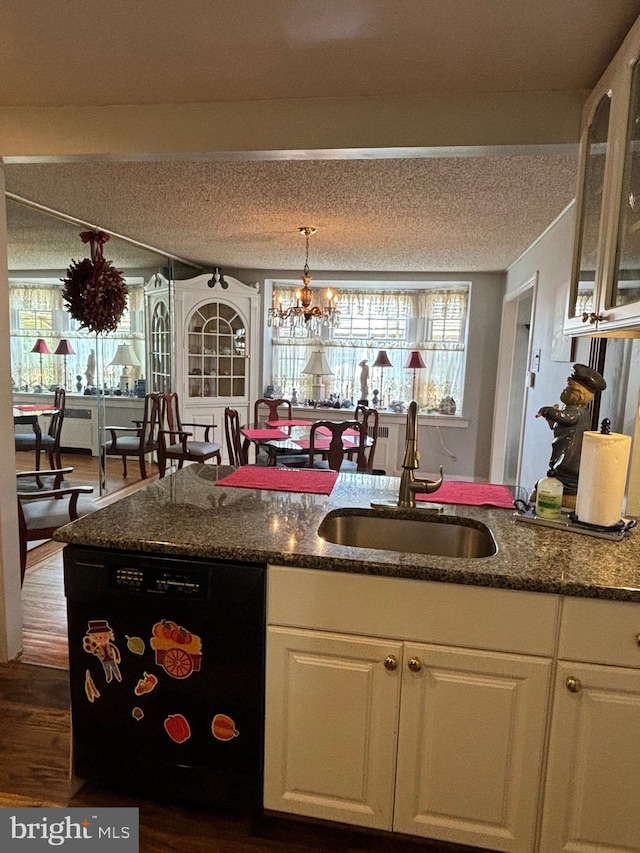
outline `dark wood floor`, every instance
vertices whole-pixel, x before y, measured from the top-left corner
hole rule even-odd
[[[67,664],[66,615],[62,576],[62,548],[52,543],[30,552],[23,594],[25,649],[21,660],[0,665],[0,753],[0,807],[37,806],[84,807],[137,806],[140,814],[140,852],[145,853],[283,853],[366,853],[435,853],[439,851],[465,852],[466,848],[367,831],[265,815],[247,817],[224,814],[214,809],[170,805],[124,795],[91,782],[74,791],[69,780],[71,732]],[[74,467],[74,480],[84,483],[94,476],[94,459],[67,458],[63,462]],[[105,500],[117,499],[116,486],[122,486],[121,471],[111,462]],[[129,490],[142,485],[135,476],[125,483]],[[16,459],[17,468],[28,471],[28,460]]]

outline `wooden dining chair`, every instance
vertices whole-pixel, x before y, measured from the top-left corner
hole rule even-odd
[[[138,459],[141,479],[146,479],[147,475],[146,460],[147,455],[157,452],[159,448],[159,414],[160,402],[159,395],[155,393],[145,394],[142,420],[133,420],[133,427],[113,426],[105,426],[105,433],[109,433],[110,437],[102,446],[102,472],[106,470],[106,456],[121,456],[123,464],[123,477],[127,478],[127,458],[134,457]]]
[[[66,475],[72,472],[74,468],[68,467],[44,472],[40,470],[20,472],[16,473],[19,534],[21,585],[24,580],[27,558],[27,547],[29,542],[50,539],[58,528],[77,519],[82,514],[95,509],[91,503],[80,508],[78,502],[81,495],[93,493],[93,487],[88,485],[72,485],[65,480]]]
[[[236,466],[240,466],[248,464],[248,452],[243,440],[242,434],[240,430],[240,420],[238,411],[228,407],[224,410],[224,426],[227,451],[229,459],[229,464]]]
[[[176,392],[160,394],[160,422],[158,455],[159,471],[160,478],[164,478],[168,461],[176,461],[178,469],[182,468],[185,461],[203,463],[211,459],[215,459],[216,464],[221,464],[221,446],[208,438],[215,428],[215,424],[184,423],[181,418],[179,397]],[[203,441],[193,438],[195,433],[184,428],[204,429]]]
[[[283,419],[287,420],[292,420],[292,405],[289,400],[280,398],[276,399],[261,398],[255,401],[254,408],[254,424],[258,428],[266,407],[268,414],[262,419],[273,421]]]
[[[318,421],[313,423],[310,433],[308,466],[317,469],[331,469],[337,471],[366,471],[366,460],[364,454],[364,447],[367,435],[363,423],[356,420],[346,420],[344,421]],[[351,460],[345,458],[347,452],[344,448],[343,441],[344,435],[347,430],[353,430],[358,432],[358,444],[354,451],[357,459]],[[327,437],[326,432],[319,431],[323,428],[330,432],[330,444],[328,450],[322,446],[326,441]]]
[[[40,435],[40,450],[46,452],[50,469],[58,469],[62,468],[61,457],[61,434],[65,414],[66,394],[65,389],[59,388],[54,393],[53,408],[57,411],[50,416],[50,422],[47,432]],[[36,437],[34,432],[14,433],[15,451],[36,451]],[[36,458],[35,463],[36,470],[40,468],[40,459]]]
[[[378,437],[379,423],[379,414],[377,409],[373,408],[369,408],[363,405],[358,405],[355,410],[355,419],[362,423],[366,434],[371,442],[368,446],[363,447],[364,463],[364,471],[367,473],[372,473],[375,453]],[[353,461],[357,456],[357,451],[353,450],[346,453],[347,459]]]

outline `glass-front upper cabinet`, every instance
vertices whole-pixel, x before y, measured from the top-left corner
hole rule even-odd
[[[581,143],[580,179],[577,197],[575,236],[570,297],[564,331],[572,335],[639,337],[640,330],[640,19],[633,27],[585,105]]]
[[[608,88],[594,100],[595,107],[586,123],[581,146],[580,181],[577,201],[576,228],[571,297],[571,318],[581,323],[595,311],[594,294],[598,257],[598,248],[601,242],[601,228],[603,219],[604,183],[610,120],[612,91]]]
[[[239,312],[232,305],[212,300],[197,308],[188,320],[188,389],[189,397],[244,397],[246,378],[246,335],[245,322]]]
[[[610,308],[640,303],[640,61],[633,66],[625,144],[624,166],[615,259],[611,291],[606,307]]]

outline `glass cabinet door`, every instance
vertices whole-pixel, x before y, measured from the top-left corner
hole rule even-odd
[[[640,63],[636,62],[632,75],[626,138],[624,166],[615,265],[611,291],[606,307],[612,308],[640,302]]]
[[[246,337],[244,320],[232,306],[218,302],[209,302],[194,311],[189,320],[187,333],[188,359],[188,380],[189,398],[242,397],[246,395]]]
[[[572,290],[571,316],[578,318],[595,313],[594,293],[602,215],[604,177],[608,143],[611,93],[606,91],[600,99],[594,112],[592,121],[588,129],[583,158],[581,191],[581,206],[578,212],[578,228]]]

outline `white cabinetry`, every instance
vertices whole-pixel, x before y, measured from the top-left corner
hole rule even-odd
[[[580,178],[576,209],[576,225],[570,298],[564,332],[573,335],[640,336],[640,153],[640,20],[632,28],[616,56],[593,91],[584,108],[581,141]]]
[[[558,603],[556,596],[407,580],[271,567],[269,571],[265,777],[265,808],[396,831],[502,851],[533,851],[543,754],[546,715]]]
[[[261,342],[258,337],[257,320],[259,295],[256,287],[246,285],[229,276],[225,277],[224,286],[218,281],[212,289],[210,276],[204,275],[192,279],[175,282],[175,314],[174,325],[176,332],[176,387],[180,395],[183,420],[187,422],[218,425],[214,439],[223,445],[224,408],[231,407],[238,410],[242,424],[250,420],[249,401],[256,396],[258,385],[257,375]]]
[[[550,745],[541,842],[541,853],[579,853],[640,851],[640,810],[637,803],[640,779],[640,609],[636,603],[567,599],[564,603]]]

